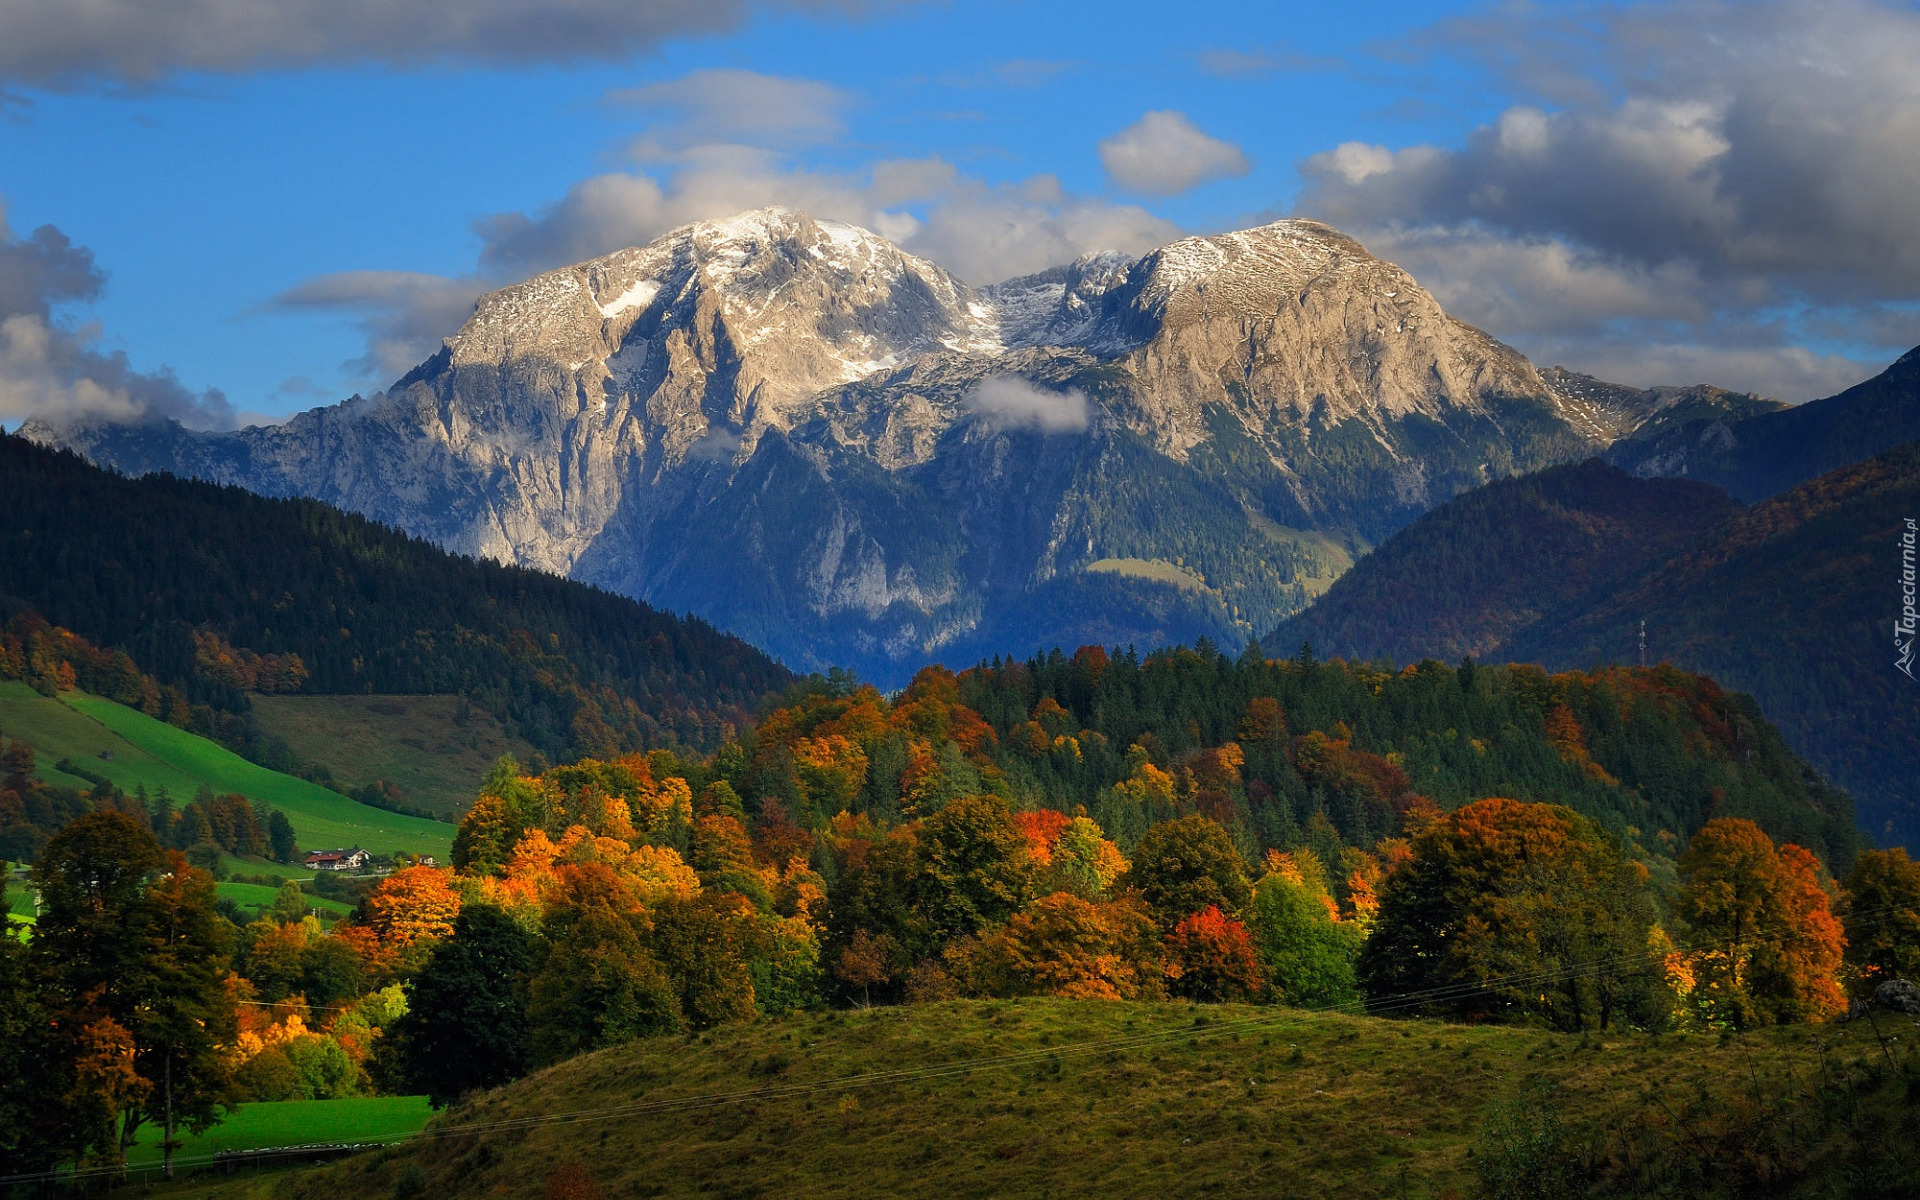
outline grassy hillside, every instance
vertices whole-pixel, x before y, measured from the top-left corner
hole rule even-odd
[[[108,700],[75,692],[49,699],[23,684],[0,682],[0,733],[34,746],[39,774],[48,781],[86,788],[87,781],[62,774],[54,766],[63,757],[127,790],[165,788],[182,804],[203,784],[217,793],[238,793],[281,809],[292,822],[302,848],[360,845],[378,854],[399,850],[448,857],[454,828],[444,823],[403,816],[376,809],[309,782],[260,767],[207,740]]]
[[[451,818],[464,811],[491,765],[505,753],[527,762],[534,748],[524,740],[511,736],[494,715],[450,695],[359,695],[337,696],[278,695],[255,697],[252,711],[263,730],[284,740],[299,758],[328,767],[342,791],[383,780],[399,788],[405,803]]]
[[[242,883],[227,881],[216,884],[216,895],[222,899],[230,899],[244,908],[262,909],[272,905],[278,891],[277,887],[260,884]],[[341,902],[308,893],[305,898],[309,907],[317,911],[342,916],[352,912],[352,906]]]
[[[1814,1081],[1856,1078],[1881,1053],[1868,1026],[1784,1028],[1737,1037],[1624,1035],[1580,1038],[1512,1027],[1472,1027],[1243,1007],[1030,1001],[957,1003],[817,1015],[621,1046],[564,1064],[441,1115],[426,1135],[403,1147],[285,1178],[273,1192],[284,1200],[396,1195],[538,1197],[556,1164],[579,1162],[609,1196],[954,1197],[1069,1196],[1432,1196],[1473,1194],[1488,1145],[1475,1146],[1490,1113],[1525,1106],[1523,1121],[1561,1120],[1568,1146],[1635,1129],[1640,1152],[1657,1156],[1666,1112],[1680,1115],[1703,1158],[1738,1139],[1749,1164],[1767,1159],[1774,1149],[1741,1120],[1791,1111]]]
[[[355,1097],[339,1099],[262,1102],[243,1105],[222,1123],[201,1136],[183,1135],[185,1145],[175,1152],[182,1159],[203,1159],[218,1151],[247,1150],[284,1145],[319,1142],[351,1143],[398,1140],[416,1133],[431,1115],[424,1097]],[[149,1125],[141,1127],[137,1144],[128,1153],[128,1164],[135,1167],[160,1162],[159,1128]]]

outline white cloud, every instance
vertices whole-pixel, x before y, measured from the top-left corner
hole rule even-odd
[[[1333,222],[1411,270],[1453,311],[1541,358],[1643,384],[1700,380],[1667,372],[1727,371],[1712,381],[1804,400],[1858,379],[1920,337],[1910,303],[1920,286],[1920,70],[1920,15],[1910,5],[1772,0],[1730,5],[1695,0],[1674,5],[1577,11],[1524,8],[1445,28],[1438,45],[1495,63],[1511,84],[1533,91],[1539,102],[1514,105],[1454,146],[1345,144],[1306,160],[1300,211]],[[1854,315],[1844,331],[1822,315],[1837,309]]]
[[[237,72],[328,64],[370,63],[406,67],[452,62],[510,64],[625,59],[668,38],[720,32],[742,25],[755,7],[742,0],[228,0],[10,0],[0,7],[0,82],[59,87],[152,82],[181,71]],[[771,0],[770,6],[811,11],[857,9],[828,0]]]
[[[970,390],[962,403],[992,427],[1007,430],[1030,430],[1045,433],[1066,433],[1085,432],[1090,422],[1089,403],[1084,393],[1076,388],[1061,392],[1041,388],[1017,376],[999,375],[982,380]]]
[[[1246,174],[1251,167],[1240,147],[1202,132],[1182,113],[1171,111],[1150,111],[1132,125],[1098,144],[1101,161],[1111,179],[1125,190],[1154,195],[1177,195],[1207,181]]]
[[[682,224],[776,204],[870,228],[977,285],[1031,272],[1100,250],[1140,252],[1178,236],[1178,227],[1137,207],[1069,194],[1048,174],[1009,184],[987,184],[940,158],[879,161],[857,172],[807,170],[779,151],[732,144],[713,144],[657,155],[644,165],[652,172],[613,172],[582,180],[545,213],[501,213],[479,222],[484,270],[505,279],[645,243]]]
[[[0,424],[34,418],[55,422],[93,416],[129,420],[171,417],[199,427],[231,427],[238,415],[220,392],[191,393],[168,371],[136,372],[123,353],[101,351],[98,324],[75,324],[59,315],[68,307],[94,300],[104,287],[104,276],[95,266],[92,254],[51,226],[42,226],[26,238],[14,238],[6,222],[4,205],[0,203]]]

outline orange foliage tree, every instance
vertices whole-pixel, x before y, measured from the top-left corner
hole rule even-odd
[[[1845,1004],[1836,978],[1846,939],[1819,878],[1819,863],[1809,851],[1791,844],[1778,848],[1754,822],[1739,818],[1720,818],[1703,825],[1679,860],[1683,884],[1679,908],[1695,944],[1688,961],[1695,984],[1692,1000],[1704,1020],[1741,1027],[1825,1019],[1841,1011]]]
[[[417,964],[432,943],[450,934],[461,906],[460,895],[453,889],[451,872],[435,867],[415,866],[394,873],[374,888],[366,897],[364,933],[356,947],[378,968]]]
[[[1135,999],[1161,995],[1161,957],[1151,916],[1135,901],[1092,903],[1064,891],[1040,899],[986,941],[977,960],[975,987],[994,995],[1050,995],[1080,999]]]

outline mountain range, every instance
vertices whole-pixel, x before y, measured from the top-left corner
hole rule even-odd
[[[1141,257],[1098,256],[979,289],[863,230],[777,208],[682,228],[650,244],[548,273],[487,296],[442,350],[383,393],[231,433],[193,432],[172,424],[35,426],[25,432],[131,474],[157,470],[333,503],[462,552],[557,572],[712,622],[805,669],[844,664],[886,684],[931,658],[961,662],[1038,645],[1244,639],[1303,608],[1361,553],[1437,503],[1485,482],[1602,452],[1624,439],[1771,412],[1777,403],[1709,388],[1639,391],[1533,365],[1515,350],[1451,316],[1407,274],[1328,226],[1301,219],[1173,243]]]

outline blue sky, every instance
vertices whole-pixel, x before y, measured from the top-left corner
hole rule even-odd
[[[1127,250],[1301,212],[1331,220],[1410,269],[1454,311],[1535,356],[1636,384],[1716,382],[1804,400],[1855,381],[1920,339],[1920,71],[1920,16],[1911,3],[1605,5],[974,3],[762,7],[572,0],[566,24],[530,0],[380,1],[393,29],[316,0],[147,0],[139,29],[77,24],[59,0],[24,0],[1,16],[0,193],[10,234],[0,245],[0,317],[17,316],[0,348],[0,421],[102,405],[102,391],[204,423],[272,417],[382,386],[450,333],[474,294],[514,278],[750,204],[782,202],[873,225],[978,283],[1114,243]],[[81,248],[91,251],[103,285],[29,287]],[[144,379],[172,370],[186,398],[148,402]],[[212,11],[258,17],[227,37],[205,27]],[[72,248],[27,241],[40,225],[56,226]]]

